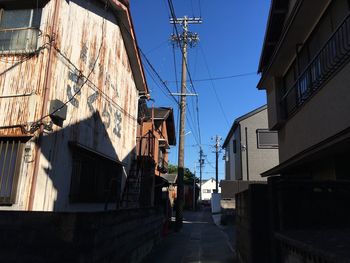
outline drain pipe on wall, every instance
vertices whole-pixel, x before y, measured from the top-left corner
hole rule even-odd
[[[59,6],[60,0],[55,0],[54,11],[52,22],[52,25],[49,42],[50,40],[49,51],[49,56],[47,60],[46,70],[44,78],[44,82],[43,103],[41,111],[41,118],[43,118],[46,108],[47,108],[50,91],[51,79],[52,61],[51,61],[54,54],[54,49],[52,46],[55,42],[58,17]],[[36,144],[36,151],[35,158],[34,169],[29,197],[28,210],[31,211],[33,210],[35,193],[37,180],[39,169],[39,165],[41,153],[41,144],[44,128],[44,126],[41,122],[40,127],[38,140]]]
[[[247,181],[249,181],[249,156],[248,152],[249,154],[248,149],[248,134],[247,127],[245,127],[245,136],[246,150],[245,148],[246,152],[246,163],[247,177]]]

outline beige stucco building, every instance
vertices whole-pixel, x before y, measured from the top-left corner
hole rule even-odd
[[[344,238],[349,236],[348,230],[350,219],[349,212],[350,129],[350,2],[346,0],[272,0],[271,6],[259,68],[261,78],[258,84],[258,89],[267,91],[269,129],[278,131],[279,155],[280,164],[262,173],[263,177],[268,177],[268,187],[265,191],[269,213],[264,214],[268,218],[270,227],[266,236],[271,237],[268,262],[345,262],[349,260],[349,253],[343,253],[336,248],[342,247],[342,251],[350,251],[348,243]]]
[[[269,128],[278,131],[280,165],[264,174],[266,176],[276,174],[287,174],[318,179],[346,179],[348,169],[346,164],[349,159],[350,117],[350,91],[348,86],[350,73],[350,65],[348,60],[350,47],[349,42],[349,2],[345,0],[322,1],[273,1],[271,8],[259,69],[262,76],[257,88],[266,90],[268,105],[268,112]]]

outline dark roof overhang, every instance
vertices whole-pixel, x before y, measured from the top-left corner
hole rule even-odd
[[[350,127],[341,132],[297,154],[291,158],[275,167],[261,174],[262,177],[264,177],[281,174],[292,174],[297,173],[301,171],[305,172],[305,167],[309,166],[318,161],[324,159],[328,160],[340,154],[349,153],[350,151]]]
[[[24,1],[14,0],[0,0],[0,8],[11,9],[15,9],[34,8],[38,7],[40,8],[44,7],[50,0],[28,0]]]
[[[155,122],[160,121],[164,121],[166,122],[168,138],[168,143],[173,146],[176,145],[176,135],[174,117],[173,109],[169,107],[160,107],[158,108],[154,108],[152,113],[152,108],[148,108],[147,118],[148,120],[152,119],[152,114]]]
[[[259,63],[258,72],[259,73],[264,71],[264,69],[269,62],[272,56],[283,31],[285,18],[288,12],[289,0],[272,0],[270,8],[266,31],[261,55]]]

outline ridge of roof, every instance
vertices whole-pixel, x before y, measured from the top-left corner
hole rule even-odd
[[[235,119],[232,125],[228,134],[225,139],[222,147],[224,148],[228,143],[229,139],[238,126],[240,122],[262,111],[266,109],[267,109],[267,104],[264,105],[259,107]]]

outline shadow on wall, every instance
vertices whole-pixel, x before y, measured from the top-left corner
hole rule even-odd
[[[98,110],[91,117],[44,136],[40,142],[42,154],[40,161],[34,201],[34,210],[55,211],[95,211],[108,209],[107,203],[111,209],[117,208],[121,197],[122,187],[124,184],[135,154],[134,148],[121,160],[116,151],[116,147],[121,146],[123,136],[113,144],[107,132]]]

